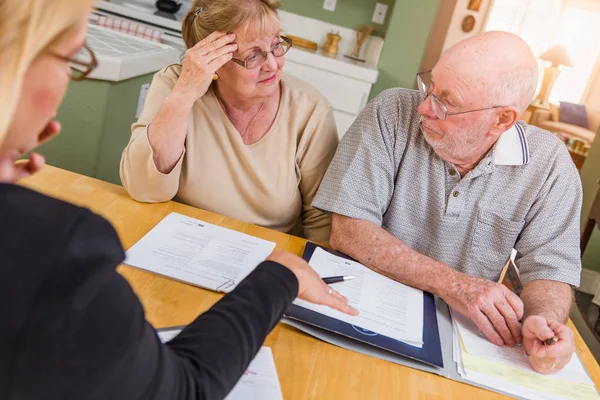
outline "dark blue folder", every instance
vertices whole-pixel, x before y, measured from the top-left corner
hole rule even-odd
[[[443,369],[443,362],[437,318],[435,300],[432,294],[424,292],[423,300],[424,304],[423,348],[418,348],[350,324],[293,304],[285,313],[285,317],[293,319],[372,345],[394,353],[408,357]],[[303,254],[304,260],[309,261],[318,245],[308,241]],[[349,257],[333,250],[323,247],[324,250],[336,255],[347,258]]]

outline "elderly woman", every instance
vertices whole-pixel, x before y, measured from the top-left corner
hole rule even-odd
[[[233,387],[259,349],[267,334],[276,324],[296,296],[352,314],[357,314],[339,293],[329,288],[303,260],[289,253],[275,252],[232,291],[189,325],[174,339],[163,346],[150,324],[146,322],[142,305],[127,282],[115,269],[125,258],[117,234],[107,221],[92,212],[13,184],[18,179],[33,173],[43,165],[43,157],[33,154],[28,161],[18,162],[19,157],[59,132],[61,126],[53,119],[70,80],[81,80],[97,65],[93,52],[84,45],[91,0],[1,0],[0,6],[0,151],[0,399],[61,399],[222,399]]]
[[[123,185],[134,199],[145,202],[158,202],[173,199],[200,208],[320,242],[328,242],[330,231],[330,217],[310,205],[336,149],[338,141],[332,109],[325,98],[307,84],[282,74],[284,55],[291,46],[291,40],[281,36],[281,29],[276,13],[280,3],[275,0],[197,0],[183,22],[183,35],[188,47],[182,65],[169,66],[155,75],[139,121],[133,125],[131,141],[123,153],[121,164],[121,178]]]

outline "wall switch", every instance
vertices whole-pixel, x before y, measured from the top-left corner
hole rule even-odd
[[[381,24],[385,24],[385,19],[388,8],[387,4],[380,3],[376,3],[376,5],[372,20],[373,23]]]
[[[137,108],[135,118],[138,119],[142,111],[145,101],[150,85],[151,84],[143,84],[140,89],[140,95],[139,95]]]
[[[324,0],[323,8],[328,11],[335,11],[337,0]]]

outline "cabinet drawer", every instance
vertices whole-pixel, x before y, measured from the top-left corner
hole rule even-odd
[[[340,111],[351,114],[357,115],[367,103],[371,87],[369,83],[350,78],[319,69],[287,61],[284,68],[285,72],[297,78],[305,81],[309,83],[323,94],[331,104],[334,109]]]

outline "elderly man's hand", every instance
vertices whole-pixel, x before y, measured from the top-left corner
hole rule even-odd
[[[522,331],[524,348],[528,356],[531,367],[536,371],[543,374],[550,374],[561,370],[570,360],[575,349],[573,333],[570,328],[565,325],[553,320],[549,320],[541,316],[532,315],[527,317],[523,324]],[[543,345],[543,341],[554,337],[558,337],[558,341],[550,345]]]
[[[448,286],[448,291],[443,298],[451,308],[471,319],[491,342],[501,346],[505,345],[514,346],[521,343],[521,327],[519,322],[523,314],[523,304],[520,298],[503,285],[495,282],[466,275],[460,273],[457,278],[451,280]]]

